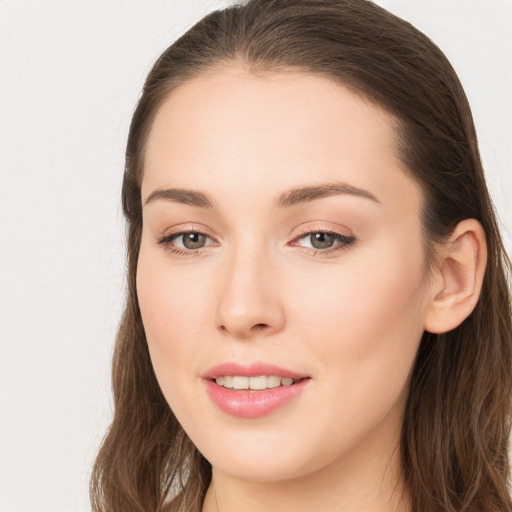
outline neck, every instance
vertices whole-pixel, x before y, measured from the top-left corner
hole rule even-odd
[[[401,475],[398,449],[384,451],[381,444],[362,452],[356,448],[351,454],[346,454],[339,460],[317,472],[278,482],[259,482],[244,480],[214,468],[211,483],[204,502],[203,512],[230,512],[243,510],[245,512],[281,512],[286,509],[296,512],[309,512],[314,509],[329,512],[408,512],[410,508]]]

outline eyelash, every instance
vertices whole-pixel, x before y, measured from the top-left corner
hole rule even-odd
[[[356,241],[355,237],[345,235],[330,229],[309,230],[305,229],[296,236],[289,244],[295,247],[302,247],[308,255],[315,256],[326,257],[338,251],[347,249]],[[203,247],[196,249],[184,249],[174,246],[173,241],[188,234],[199,234],[212,240],[212,237],[200,230],[187,230],[161,236],[156,243],[163,246],[165,250],[177,255],[182,256],[193,257],[201,255]],[[325,234],[332,235],[336,243],[331,247],[324,249],[309,248],[298,245],[298,241],[315,234]]]
[[[173,244],[174,240],[188,234],[198,234],[208,238],[213,239],[210,236],[202,231],[195,229],[185,231],[181,231],[160,237],[157,243],[163,246],[165,250],[177,255],[190,257],[199,256],[202,248],[198,249],[184,249],[177,247]]]
[[[349,247],[353,245],[356,240],[355,236],[350,236],[342,234],[332,229],[323,229],[321,228],[316,230],[304,229],[301,233],[299,230],[299,235],[291,242],[294,246],[298,246],[295,242],[306,238],[315,234],[323,234],[332,235],[334,238],[335,244],[329,248],[323,249],[319,249],[302,247],[308,255],[314,256],[327,257],[339,251],[348,249]]]

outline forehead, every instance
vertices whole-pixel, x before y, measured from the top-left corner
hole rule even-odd
[[[403,169],[397,152],[395,119],[368,99],[325,77],[292,70],[256,74],[240,66],[225,66],[210,71],[178,86],[160,106],[150,132],[146,149],[142,193],[145,198],[154,188],[170,186],[199,188],[206,187],[214,194],[227,194],[230,188],[247,189],[248,182],[256,189],[261,183],[277,191],[318,181],[344,181],[361,188],[388,188],[394,182],[394,192],[408,194],[415,185]]]

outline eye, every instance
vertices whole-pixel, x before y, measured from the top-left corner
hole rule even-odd
[[[355,237],[346,236],[339,233],[318,231],[320,232],[313,232],[307,233],[299,237],[294,245],[296,245],[317,251],[321,251],[326,252],[340,248],[343,248],[351,244],[355,241]]]
[[[180,253],[184,253],[198,250],[211,245],[214,243],[210,236],[203,233],[195,231],[189,231],[187,232],[182,232],[176,233],[162,237],[158,242],[160,244],[166,246],[164,247],[172,252]]]
[[[311,233],[304,238],[309,238],[310,243],[313,248],[318,249],[325,249],[329,248],[333,246],[336,240],[335,235],[330,233]]]
[[[195,232],[188,232],[176,236],[171,240],[175,241],[181,241],[181,245],[185,248],[190,250],[197,249],[201,248],[205,246],[207,242],[207,236],[201,233]],[[178,246],[180,243],[178,242]]]

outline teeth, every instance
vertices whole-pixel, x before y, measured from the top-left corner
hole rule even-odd
[[[250,389],[255,390],[262,390],[267,388],[267,382],[268,378],[265,376],[258,376],[256,377],[250,377],[249,381],[249,385]]]
[[[233,389],[237,390],[248,389],[249,387],[249,377],[239,376],[234,376],[233,379]]]
[[[267,384],[268,388],[275,388],[280,386],[281,384],[281,378],[276,376],[269,376],[267,379]]]
[[[291,378],[275,376],[267,376],[263,375],[261,376],[250,377],[242,376],[220,376],[215,379],[216,383],[219,385],[229,389],[242,390],[261,390],[275,388],[282,386],[290,386],[296,381]]]

